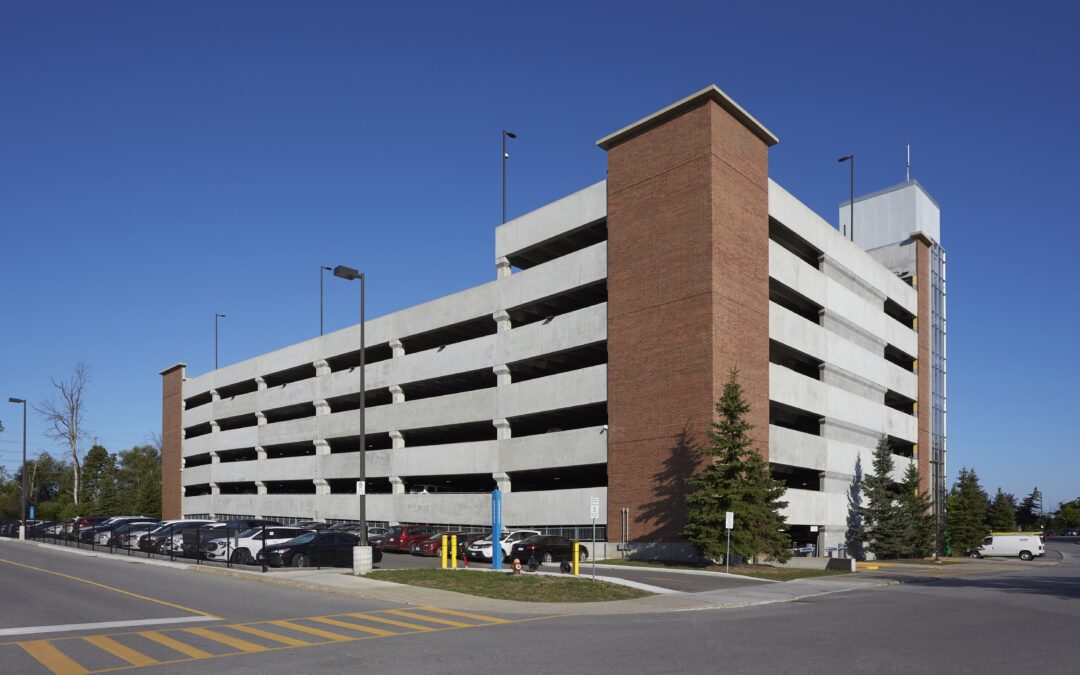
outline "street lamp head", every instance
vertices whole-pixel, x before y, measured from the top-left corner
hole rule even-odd
[[[842,163],[849,160],[853,159],[853,155],[847,155],[849,156],[845,156],[838,159],[838,163]]]
[[[512,139],[516,139],[517,135],[513,132],[508,130],[504,130],[503,133],[508,137]]]
[[[358,270],[344,265],[338,265],[333,268],[334,276],[348,280],[352,280],[359,279],[362,275]]]
[[[226,316],[226,314],[220,313],[215,313],[215,317],[220,317],[225,318]]]
[[[321,270],[332,271],[332,268],[328,266],[324,266],[320,265]]]
[[[25,403],[26,403],[26,400],[12,397],[9,397],[9,402],[18,404]]]

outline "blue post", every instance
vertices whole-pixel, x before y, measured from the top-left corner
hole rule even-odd
[[[492,569],[497,570],[502,570],[502,555],[500,539],[502,527],[501,512],[501,493],[499,489],[495,488],[492,493],[492,533],[491,537],[492,545]]]

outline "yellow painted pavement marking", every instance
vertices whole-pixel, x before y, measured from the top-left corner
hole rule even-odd
[[[274,641],[291,646],[309,646],[314,643],[274,633],[245,625],[232,625],[228,628],[242,632],[257,636],[272,641]]]
[[[315,617],[310,620],[325,624],[357,631],[364,632],[383,637],[387,636],[398,635],[399,633],[338,620],[328,617]]]
[[[27,653],[56,675],[83,675],[90,672],[62,653],[48,641],[44,640],[31,641],[18,643]]]
[[[360,613],[353,613],[345,615],[348,616],[383,623],[422,632],[438,630],[434,628],[395,620],[383,617],[379,617],[368,614]]]
[[[145,596],[89,580],[46,569],[4,559],[0,559],[0,563],[4,563],[76,581],[107,590],[146,601],[170,607],[194,614],[206,616],[215,619],[220,619],[220,617],[174,603]]]
[[[211,653],[205,651],[189,645],[173,638],[156,631],[144,631],[136,634],[194,659],[201,659],[213,657]]]
[[[426,612],[432,612],[467,618],[490,623],[508,623],[511,621],[495,617],[454,610],[447,609],[431,606],[425,606],[420,609]]]
[[[268,648],[241,639],[222,634],[203,628],[191,628],[182,630],[231,647],[246,652],[255,652],[264,651]]]
[[[278,621],[269,621],[264,623],[296,631],[307,633],[327,640],[338,641],[342,641],[352,639],[349,637],[341,634],[310,627],[283,620]]]
[[[106,636],[89,636],[82,638],[87,642],[129,663],[134,666],[146,666],[158,664],[158,660],[128,647]]]
[[[454,627],[467,627],[475,625],[467,623],[423,615],[403,610],[387,610],[387,612],[402,617],[421,620]]]

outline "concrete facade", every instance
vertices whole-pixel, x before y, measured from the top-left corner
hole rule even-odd
[[[922,280],[911,282],[897,269],[919,243],[910,240],[868,252],[860,245],[859,222],[880,210],[873,201],[856,201],[856,242],[851,241],[768,177],[768,148],[778,139],[717,88],[710,87],[598,142],[608,152],[609,178],[495,228],[495,280],[369,321],[366,327],[366,465],[369,521],[489,526],[491,488],[504,491],[504,524],[587,537],[590,498],[601,499],[599,524],[605,539],[680,555],[689,552],[681,538],[683,481],[702,461],[692,448],[701,444],[730,369],[737,366],[749,403],[757,448],[788,487],[786,515],[795,542],[832,546],[844,543],[850,487],[870,468],[873,445],[885,433],[897,454],[896,479],[913,459],[926,466],[924,413],[934,392],[923,384],[928,307],[921,296]],[[183,458],[183,471],[166,468],[164,494],[181,494],[183,514],[338,520],[357,518],[356,478],[359,474],[359,326],[354,326],[190,378],[181,365],[164,372],[163,442]],[[887,209],[881,227],[891,233],[902,219]],[[913,208],[916,226],[934,214]],[[878,241],[879,233],[867,226],[864,241]]]

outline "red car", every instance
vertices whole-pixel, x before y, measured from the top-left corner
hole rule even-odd
[[[390,528],[383,539],[383,552],[410,552],[413,544],[421,541],[436,533],[437,527],[426,525],[398,525]]]
[[[442,538],[445,534],[449,543],[454,535],[457,535],[458,557],[463,554],[465,546],[473,541],[488,536],[482,533],[454,531],[455,532],[442,532],[431,535],[430,537],[412,545],[411,552],[414,555],[425,556],[440,556],[442,547]]]

